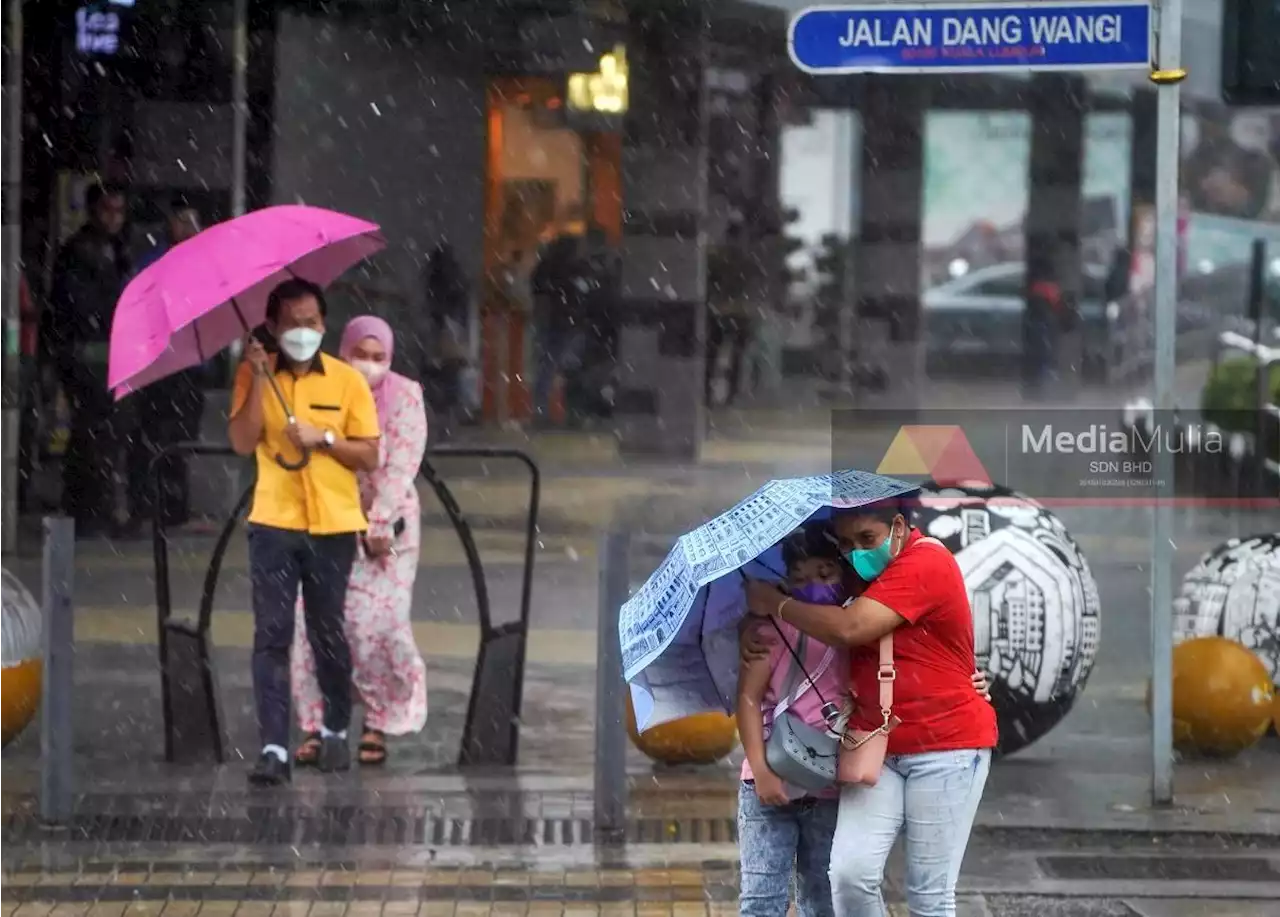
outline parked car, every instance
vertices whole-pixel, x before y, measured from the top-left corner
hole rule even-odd
[[[1021,262],[1007,262],[978,269],[925,292],[922,302],[928,357],[932,364],[957,363],[981,363],[984,367],[1015,366],[1021,358],[1023,346],[1023,315],[1025,307],[1025,265]],[[1084,265],[1079,311],[1082,326],[1086,375],[1099,375],[1110,361],[1111,330],[1118,315],[1118,308],[1108,305],[1104,292],[1107,269],[1100,265]]]

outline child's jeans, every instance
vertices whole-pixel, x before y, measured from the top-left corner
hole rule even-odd
[[[794,874],[797,917],[830,917],[833,913],[829,873],[831,849],[839,805],[838,799],[817,799],[809,797],[781,806],[765,806],[758,801],[753,784],[743,782],[739,788],[738,824],[741,870],[739,911],[742,917],[785,917]]]

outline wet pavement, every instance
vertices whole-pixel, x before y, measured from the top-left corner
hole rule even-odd
[[[414,609],[415,631],[429,666],[430,718],[422,735],[393,742],[389,766],[335,777],[300,772],[290,790],[249,793],[242,758],[255,752],[247,663],[251,629],[242,539],[233,540],[220,585],[213,634],[232,762],[222,767],[164,764],[161,751],[150,543],[86,541],[77,546],[76,758],[80,790],[69,826],[43,827],[34,815],[39,740],[35,726],[4,751],[3,917],[121,917],[125,914],[318,917],[536,915],[717,917],[736,913],[735,759],[704,769],[657,769],[632,748],[627,762],[628,816],[623,843],[600,846],[592,830],[597,537],[605,526],[623,524],[636,534],[632,579],[644,578],[673,537],[773,477],[830,470],[830,433],[787,411],[766,425],[757,417],[713,441],[701,466],[622,462],[605,434],[550,434],[530,445],[544,463],[543,510],[538,538],[519,768],[464,772],[455,767],[478,638],[474,594],[457,540],[434,499],[424,501],[424,546]],[[1280,741],[1272,738],[1234,761],[1179,763],[1177,808],[1148,806],[1148,720],[1143,700],[1149,668],[1148,517],[1145,510],[1060,510],[1091,563],[1103,601],[1103,636],[1095,670],[1069,716],[1037,744],[995,765],[963,882],[963,915],[1055,914],[1254,917],[1280,897],[1280,790],[1275,780]],[[477,533],[498,622],[516,615],[522,560],[524,480],[494,467],[453,461],[440,466]],[[1175,516],[1175,576],[1231,535],[1280,529],[1276,514],[1201,510]],[[193,610],[212,538],[180,533],[173,541],[175,609]],[[38,542],[29,539],[6,565],[32,587],[39,585]],[[901,898],[896,866],[891,896]]]

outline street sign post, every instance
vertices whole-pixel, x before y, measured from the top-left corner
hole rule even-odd
[[[1170,417],[1174,404],[1180,85],[1186,74],[1180,67],[1182,0],[1049,0],[1022,2],[979,2],[879,3],[812,7],[797,13],[790,24],[787,46],[797,68],[814,75],[987,73],[1145,69],[1158,87],[1156,191],[1156,254],[1153,397],[1156,421]],[[1156,498],[1152,513],[1151,613],[1152,667],[1152,798],[1157,805],[1172,802],[1172,613],[1171,498],[1174,492],[1172,454],[1166,449],[1155,454]]]

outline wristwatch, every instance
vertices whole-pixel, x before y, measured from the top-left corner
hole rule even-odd
[[[323,434],[323,445],[326,449],[334,446],[336,442],[336,436],[332,430],[325,430]]]

